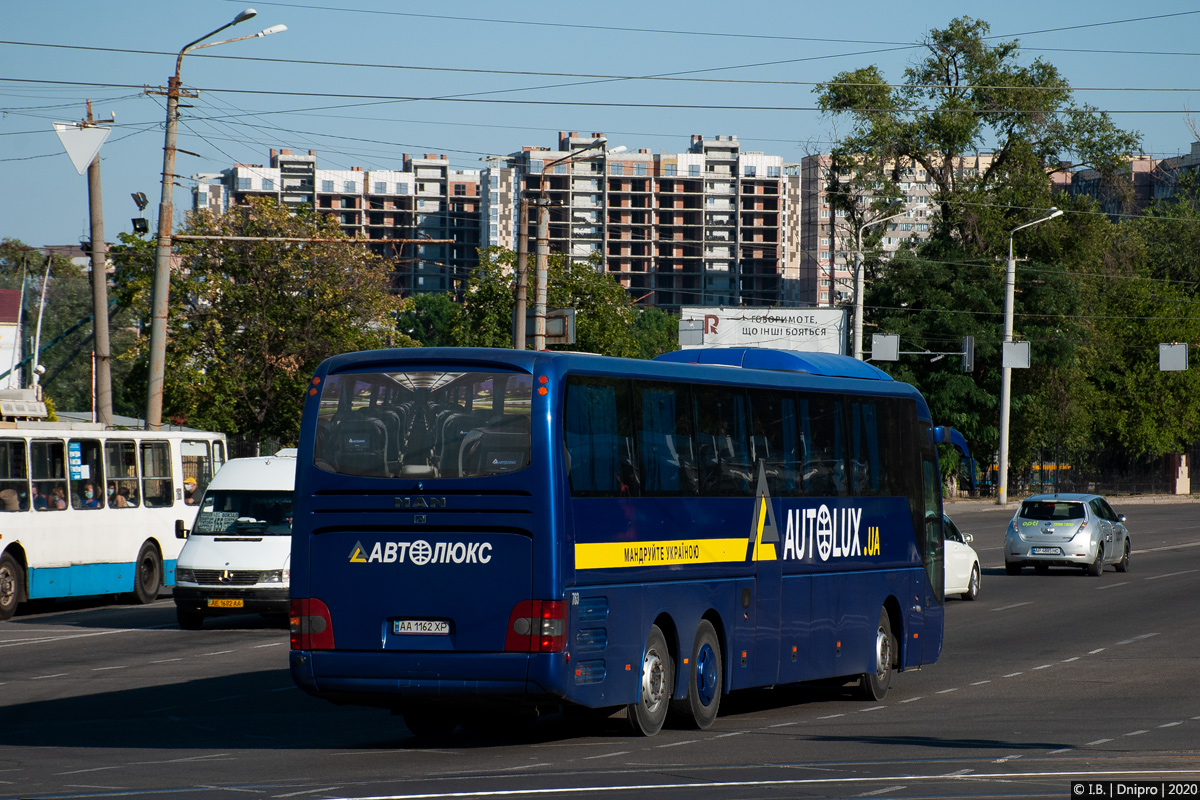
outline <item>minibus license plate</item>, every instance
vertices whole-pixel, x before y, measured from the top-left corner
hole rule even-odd
[[[239,598],[208,598],[207,603],[208,607],[217,608],[243,608],[243,599]]]
[[[407,620],[393,620],[393,634],[401,634],[445,635],[449,633],[449,622],[445,620],[420,620],[411,619]]]

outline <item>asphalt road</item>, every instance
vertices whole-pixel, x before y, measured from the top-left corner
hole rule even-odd
[[[667,729],[650,739],[632,737],[621,714],[604,720],[552,718],[495,731],[458,734],[433,748],[411,737],[400,720],[380,710],[337,707],[308,697],[293,687],[287,669],[287,630],[257,617],[229,617],[194,633],[177,630],[169,598],[143,608],[110,604],[43,605],[0,625],[0,798],[188,797],[345,798],[387,797],[824,798],[1069,797],[1072,778],[1200,780],[1200,521],[1196,504],[1136,505],[1114,502],[1134,534],[1132,572],[1090,578],[1075,570],[1005,576],[1001,544],[1008,513],[982,503],[947,506],[962,531],[973,534],[984,572],[979,601],[947,601],[947,636],[940,662],[921,671],[897,675],[883,703],[859,701],[849,689],[788,688],[732,695],[712,730]]]

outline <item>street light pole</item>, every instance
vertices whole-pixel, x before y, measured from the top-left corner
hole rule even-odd
[[[1007,488],[1009,457],[1011,384],[1011,367],[1002,362],[1000,438],[999,461],[997,483],[997,504],[1003,506],[1007,504]],[[1018,231],[1060,216],[1064,212],[1052,207],[1037,219],[1014,228],[1010,232],[1005,278],[1004,335],[1004,343],[1013,342],[1015,290],[1015,260],[1013,252],[1013,235]]]
[[[904,215],[906,211],[866,222],[858,226],[856,236],[856,244],[854,268],[855,272],[855,299],[853,329],[853,354],[856,359],[863,360],[863,320],[865,283],[864,268],[862,256],[862,234],[865,229]]]
[[[168,81],[164,153],[152,294],[149,366],[145,425],[148,430],[160,430],[161,424],[163,389],[164,385],[173,216],[173,194],[179,99],[181,95],[181,66],[184,55],[190,51],[246,39],[261,37],[286,30],[286,26],[276,25],[254,34],[201,45],[200,43],[222,31],[256,16],[255,9],[246,9],[228,23],[187,44],[178,54],[175,73]]]

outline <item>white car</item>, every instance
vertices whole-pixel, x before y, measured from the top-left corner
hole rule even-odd
[[[981,575],[978,555],[969,543],[973,540],[972,536],[961,532],[948,516],[943,515],[945,580],[945,595],[959,594],[964,600],[974,600],[978,597]]]

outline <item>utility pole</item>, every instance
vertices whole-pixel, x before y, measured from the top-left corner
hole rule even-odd
[[[519,213],[516,266],[516,298],[514,308],[514,324],[513,347],[518,350],[526,349],[527,286],[528,280],[528,244],[529,202],[523,191],[519,204]]]
[[[89,198],[91,250],[95,370],[95,394],[97,421],[107,427],[112,427],[111,353],[110,348],[107,291],[107,250],[104,236],[100,165],[100,158],[98,153],[87,169]],[[88,99],[85,126],[94,126],[92,103]]]
[[[537,213],[536,278],[534,316],[534,350],[541,351],[546,349],[546,316],[548,273],[549,240],[549,200],[540,196],[536,201]]]

